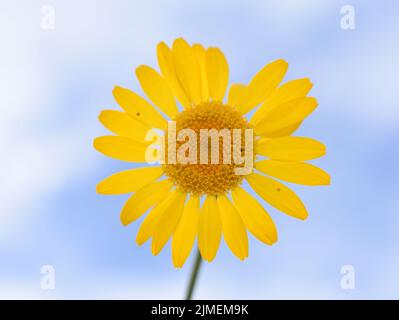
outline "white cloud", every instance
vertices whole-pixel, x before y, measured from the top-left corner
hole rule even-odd
[[[32,219],[38,219],[31,214],[38,212],[37,207],[74,175],[78,173],[88,174],[95,166],[90,147],[91,133],[95,132],[96,120],[95,116],[75,107],[74,111],[82,115],[71,126],[67,121],[63,122],[62,115],[68,114],[65,104],[65,88],[76,87],[75,82],[79,80],[82,67],[80,60],[87,61],[91,57],[96,58],[104,53],[109,56],[120,48],[119,43],[127,41],[128,34],[122,32],[129,21],[134,20],[135,29],[131,30],[132,40],[141,41],[141,46],[152,42],[152,21],[143,13],[151,11],[145,4],[135,6],[138,10],[124,10],[130,7],[128,1],[115,2],[109,1],[79,1],[55,2],[55,31],[43,31],[40,27],[42,1],[36,1],[20,6],[17,1],[2,4],[0,19],[4,27],[0,28],[0,35],[12,50],[0,50],[0,86],[1,90],[0,147],[2,151],[0,162],[2,173],[0,212],[0,240],[21,232],[21,228],[28,227]],[[50,126],[49,115],[53,115],[59,111],[63,114],[55,118]],[[139,47],[143,55],[147,46]],[[66,97],[76,102],[79,97]],[[137,28],[142,25],[146,32]],[[114,30],[120,30],[120,36]],[[69,77],[72,72],[74,78]]]
[[[331,112],[351,117],[355,120],[368,126],[376,126],[380,128],[388,126],[396,126],[399,118],[399,110],[398,106],[399,100],[397,92],[397,72],[398,66],[397,57],[399,53],[399,44],[396,40],[399,25],[398,20],[387,19],[387,21],[380,20],[376,25],[365,25],[369,18],[366,13],[361,14],[360,9],[358,21],[363,21],[363,25],[358,22],[357,28],[353,31],[346,31],[342,30],[335,37],[329,49],[323,54],[312,60],[313,67],[317,72],[317,76],[319,80],[318,87],[324,85],[323,94],[325,100],[334,108]]]

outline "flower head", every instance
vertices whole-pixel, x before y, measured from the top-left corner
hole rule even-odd
[[[223,101],[228,87],[229,69],[223,53],[217,48],[206,48],[198,44],[190,45],[181,38],[175,40],[171,49],[163,42],[156,47],[160,72],[148,66],[141,66],[136,69],[136,74],[142,88],[150,102],[128,89],[116,87],[113,92],[115,99],[124,111],[106,110],[100,114],[100,122],[115,135],[95,138],[94,147],[107,156],[124,161],[142,163],[148,162],[148,155],[155,155],[160,164],[141,167],[115,173],[98,184],[97,191],[103,194],[118,194],[133,193],[122,209],[121,218],[123,224],[128,225],[148,212],[141,225],[136,241],[140,245],[152,238],[152,253],[157,255],[171,238],[173,264],[178,268],[184,264],[197,237],[200,253],[205,260],[211,261],[215,258],[222,236],[233,253],[242,260],[248,256],[248,243],[247,230],[262,242],[271,245],[277,241],[277,230],[272,220],[260,202],[241,186],[245,179],[254,191],[270,205],[295,218],[305,219],[308,214],[305,207],[297,195],[289,188],[275,179],[306,185],[327,185],[330,181],[329,175],[320,168],[305,162],[324,155],[326,151],[324,144],[309,138],[292,136],[307,116],[313,112],[317,105],[316,99],[307,96],[313,85],[307,78],[293,80],[280,85],[289,65],[281,59],[268,64],[252,78],[248,85],[234,84],[230,86],[227,101]],[[162,139],[156,142],[159,148],[155,150],[147,137],[155,128]],[[245,116],[252,111],[252,117]]]

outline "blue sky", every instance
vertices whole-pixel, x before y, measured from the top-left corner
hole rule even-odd
[[[279,242],[270,248],[250,238],[250,258],[243,262],[238,261],[223,243],[215,261],[202,267],[196,294],[196,298],[247,299],[313,298],[326,299],[399,298],[399,232],[399,171],[397,166],[398,148],[399,99],[397,81],[399,46],[397,35],[399,28],[399,3],[393,0],[383,1],[265,1],[186,1],[180,0],[158,1],[91,0],[83,1],[24,1],[2,1],[0,36],[4,43],[0,56],[0,82],[1,98],[0,137],[2,174],[0,212],[0,298],[182,298],[192,263],[191,257],[182,270],[173,269],[168,245],[158,257],[151,256],[148,244],[138,248],[134,241],[140,222],[125,228],[119,222],[119,212],[127,196],[106,197],[95,194],[95,184],[108,175],[131,165],[104,157],[92,148],[93,138],[106,132],[96,119],[101,109],[117,107],[110,92],[116,84],[141,92],[133,70],[140,64],[156,65],[155,46],[160,41],[172,42],[174,38],[182,36],[189,41],[220,47],[228,58],[230,66],[230,83],[247,82],[265,63],[282,57],[291,64],[286,79],[310,77],[314,84],[312,93],[319,101],[318,109],[296,134],[313,137],[327,143],[328,155],[314,162],[332,174],[332,186],[316,188],[292,186],[306,204],[310,215],[305,222],[293,219],[267,206],[279,230]],[[340,28],[341,7],[346,4],[355,6],[356,30],[344,30]],[[55,30],[46,32],[40,28],[42,5],[52,5],[55,9]],[[354,290],[342,290],[340,286],[342,265],[354,265],[356,285]],[[55,267],[55,290],[42,290],[40,268],[47,263]]]

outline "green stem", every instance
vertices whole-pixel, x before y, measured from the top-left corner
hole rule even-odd
[[[190,280],[186,295],[186,300],[191,300],[196,283],[199,271],[201,264],[201,260],[202,262],[201,256],[199,251],[198,249],[197,253],[192,271],[191,273]]]

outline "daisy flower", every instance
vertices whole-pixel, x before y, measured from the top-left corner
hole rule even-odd
[[[129,90],[121,87],[114,87],[113,95],[123,111],[109,110],[102,111],[99,117],[102,124],[114,134],[95,138],[94,147],[105,155],[119,160],[145,164],[149,150],[148,133],[153,128],[164,135],[167,147],[171,144],[169,139],[171,135],[169,121],[173,121],[177,131],[188,128],[199,135],[202,129],[237,129],[252,132],[253,150],[250,161],[254,169],[244,175],[238,175],[236,169],[244,167],[242,163],[172,163],[165,160],[162,164],[145,166],[116,173],[97,184],[97,193],[114,195],[133,193],[122,208],[121,221],[126,226],[149,212],[143,220],[135,241],[140,245],[152,238],[151,251],[156,256],[171,238],[173,266],[182,267],[190,253],[197,237],[199,250],[203,259],[210,262],[216,256],[222,237],[235,256],[242,260],[248,257],[248,231],[255,237],[269,246],[277,241],[277,231],[273,221],[267,212],[254,196],[243,188],[243,180],[262,198],[270,205],[295,218],[305,219],[308,214],[304,204],[294,192],[278,180],[305,185],[329,185],[330,176],[321,169],[306,162],[324,155],[327,151],[323,144],[311,138],[292,136],[307,116],[315,110],[317,103],[315,98],[307,96],[313,85],[308,78],[292,80],[280,85],[288,68],[288,63],[280,59],[268,64],[254,76],[248,84],[232,84],[228,90],[227,101],[223,101],[228,87],[229,73],[228,63],[222,51],[214,47],[205,48],[199,44],[190,45],[181,38],[174,40],[171,49],[162,41],[157,47],[157,55],[160,72],[144,64],[136,69],[136,75],[148,100]],[[241,154],[245,153],[244,141],[241,141]],[[225,156],[226,147],[219,150]],[[200,156],[194,154],[195,161]]]

